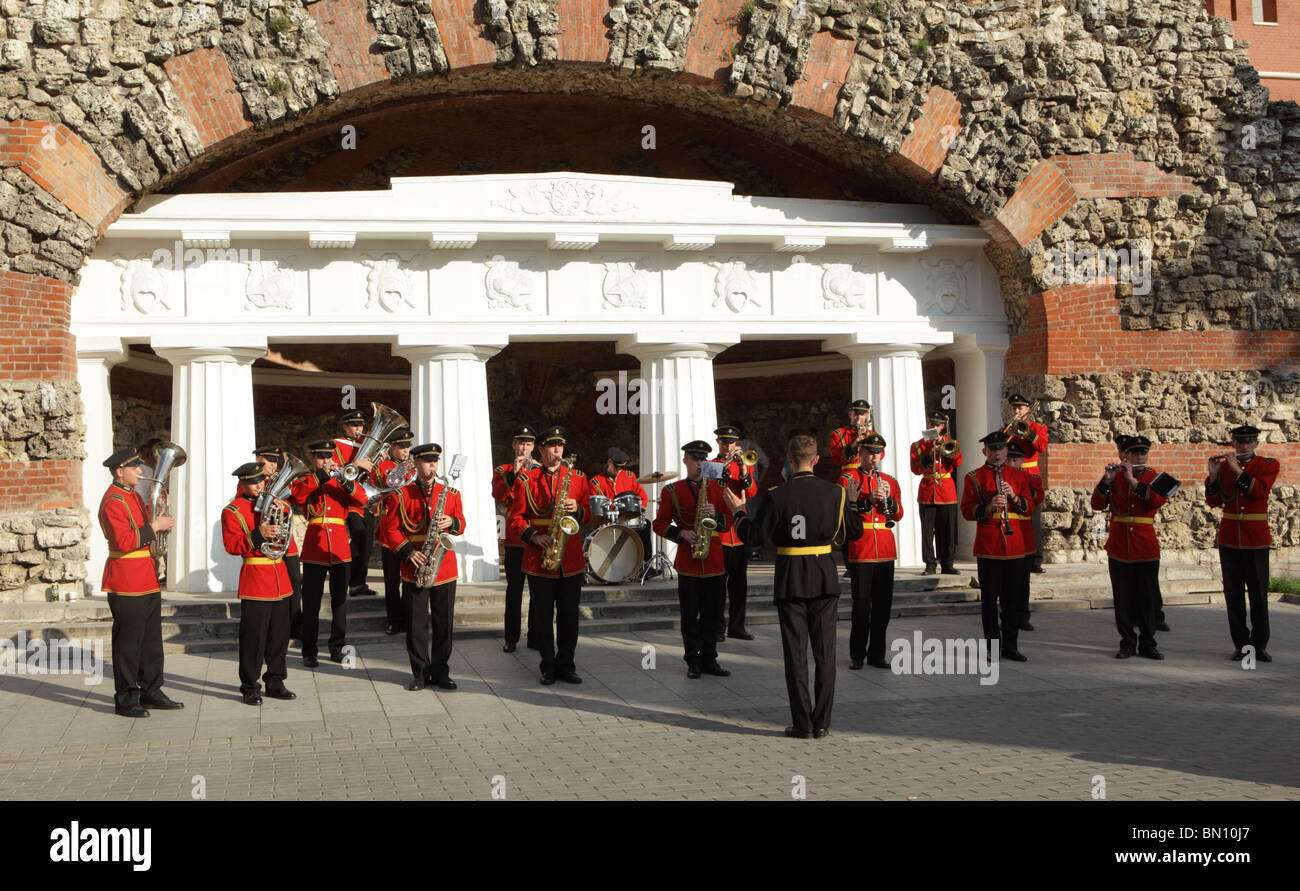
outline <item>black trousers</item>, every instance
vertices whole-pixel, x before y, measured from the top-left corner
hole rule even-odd
[[[1156,648],[1155,632],[1158,585],[1159,560],[1125,563],[1109,557],[1108,564],[1113,594],[1116,625],[1120,635],[1120,648],[1136,652],[1148,652]]]
[[[1034,554],[1027,556],[1029,567],[1037,568],[1041,567],[1043,556],[1043,539],[1042,514],[1043,510],[1042,505],[1038,505],[1032,510],[1031,520],[1036,546]]]
[[[381,557],[384,581],[384,592],[387,623],[396,629],[400,630],[404,628],[405,607],[403,603],[403,591],[400,573],[400,560],[388,548],[381,548]]]
[[[1019,605],[1026,581],[1024,577],[1028,570],[1028,558],[1000,559],[977,557],[977,570],[981,593],[983,634],[990,642],[990,652],[995,642],[1000,640],[1002,649],[1017,650],[1020,619]],[[1001,620],[1001,631],[999,634],[999,616]]]
[[[1034,558],[1030,555],[1025,557],[1024,571],[1020,574],[1019,581],[1020,587],[1017,600],[1017,614],[1021,624],[1029,622],[1030,618],[1031,576],[1030,567]]]
[[[240,602],[241,613],[239,635],[239,673],[241,694],[260,692],[258,676],[264,664],[267,670],[262,676],[268,691],[282,691],[287,674],[286,657],[288,651],[291,609],[290,599],[266,600],[242,598]]]
[[[518,642],[521,632],[521,616],[525,574],[522,568],[523,546],[505,546],[504,568],[506,579],[506,592],[504,622],[504,639],[507,643],[514,644]],[[530,597],[528,636],[529,645],[532,645],[533,605]]]
[[[723,576],[700,578],[678,574],[680,618],[685,660],[689,665],[710,664],[717,661],[717,636],[722,620],[722,602],[725,596]]]
[[[879,562],[857,562],[848,564],[853,602],[850,638],[850,658],[855,661],[865,659],[884,660],[886,649],[886,631],[891,615],[895,561]]]
[[[922,538],[923,561],[928,566],[937,564],[945,568],[952,568],[955,557],[957,538],[957,504],[919,504]]]
[[[1253,645],[1257,653],[1266,649],[1270,635],[1267,594],[1269,571],[1269,548],[1248,549],[1219,546],[1225,599],[1231,637],[1235,649],[1239,650],[1247,644]],[[1246,591],[1249,595],[1250,621],[1248,628],[1246,610]]]
[[[345,642],[349,563],[338,563],[328,566],[308,562],[303,569],[303,604],[302,653],[305,658],[318,656],[319,616],[326,575],[328,574],[332,615],[331,629],[328,643],[331,655],[340,652]]]
[[[284,556],[283,561],[289,576],[293,593],[290,599],[289,626],[289,639],[300,639],[302,623],[302,576],[300,555],[296,554],[292,556]]]
[[[540,655],[540,671],[545,672],[567,673],[575,670],[574,659],[578,637],[579,623],[579,602],[583,576],[578,574],[562,578],[552,578],[528,574],[532,636]]]
[[[815,729],[830,727],[836,673],[835,656],[838,595],[827,595],[809,599],[788,599],[776,601],[781,631],[785,673],[793,726],[800,731],[810,732]],[[814,660],[814,698],[809,698],[807,652],[810,641]]]
[[[376,527],[376,518],[374,514],[367,512],[361,514],[349,513],[346,522],[349,534],[351,553],[352,557],[348,583],[349,589],[366,585],[369,558]]]
[[[420,588],[411,582],[403,582],[401,588],[403,602],[405,606],[406,640],[409,659],[414,678],[428,682],[449,678],[449,661],[452,651],[453,618],[456,580],[429,588]]]
[[[727,630],[733,634],[745,630],[745,624],[747,597],[747,585],[748,547],[744,545],[728,546],[723,545],[726,586],[724,600],[729,601]]]
[[[146,595],[123,595],[110,592],[107,597],[113,620],[111,635],[112,659],[115,687],[115,705],[119,708],[128,708],[139,704],[141,696],[156,698],[160,695],[163,682],[164,655],[161,634],[161,592],[154,592]]]

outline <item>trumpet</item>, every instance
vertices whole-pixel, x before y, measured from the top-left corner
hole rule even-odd
[[[751,469],[757,464],[758,456],[756,450],[752,449],[741,452],[738,444],[732,444],[730,455],[727,464],[740,462],[747,469]]]

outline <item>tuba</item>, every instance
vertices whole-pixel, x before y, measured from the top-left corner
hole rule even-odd
[[[159,439],[154,439],[144,445],[139,452],[140,458],[153,467],[154,477],[141,476],[143,480],[148,480],[151,484],[148,488],[148,501],[151,519],[169,515],[169,490],[167,477],[171,470],[186,463],[187,457],[185,450],[177,443]],[[164,559],[167,551],[168,532],[158,532],[150,546],[155,557],[160,560]]]
[[[379,487],[367,481],[363,481],[360,485],[367,498],[367,507],[371,507],[387,496],[407,486],[416,479],[417,473],[412,458],[392,468],[387,474],[384,481],[384,488]]]
[[[363,440],[351,462],[331,475],[349,481],[355,481],[363,472],[356,464],[362,460],[376,460],[380,451],[386,444],[386,440],[400,428],[408,426],[406,419],[398,412],[380,403],[371,402],[373,415],[370,428],[364,435]]]
[[[260,515],[263,522],[280,527],[280,531],[277,538],[263,542],[260,549],[263,555],[273,559],[283,557],[287,551],[292,531],[292,514],[279,506],[278,502],[286,499],[291,486],[299,477],[310,472],[309,468],[297,457],[285,453],[280,467],[275,478],[266,486],[254,505],[254,512]]]

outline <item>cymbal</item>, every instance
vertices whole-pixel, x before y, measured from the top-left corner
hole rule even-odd
[[[636,482],[643,485],[648,484],[654,484],[674,479],[679,475],[676,471],[657,471],[638,478]]]

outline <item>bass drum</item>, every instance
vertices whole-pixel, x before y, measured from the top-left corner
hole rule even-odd
[[[634,530],[622,525],[606,525],[595,530],[586,537],[584,548],[588,575],[600,583],[611,584],[626,581],[639,571],[644,561],[644,549],[639,536]]]

